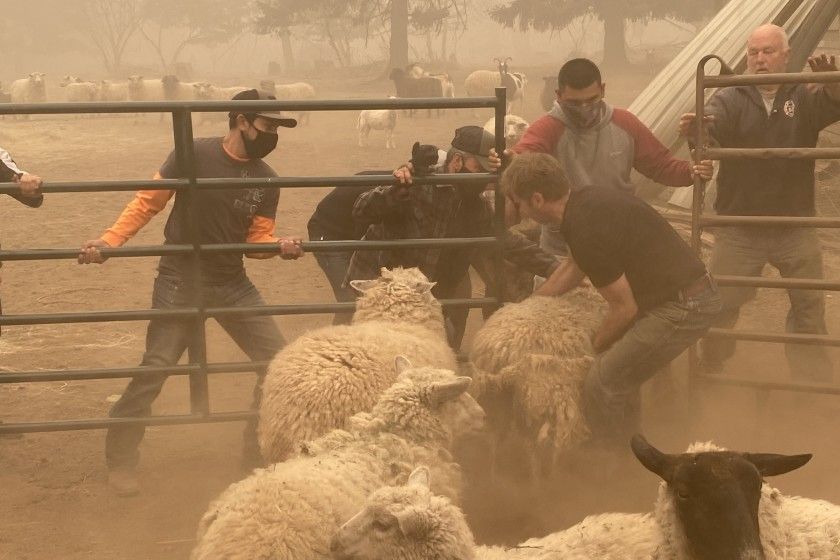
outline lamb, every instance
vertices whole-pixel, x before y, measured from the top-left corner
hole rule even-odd
[[[85,81],[75,76],[67,75],[59,82],[59,87],[65,88],[66,92],[66,102],[89,102],[96,101],[99,97],[99,84],[89,81]]]
[[[442,81],[436,78],[425,76],[418,78],[413,77],[411,74],[400,68],[394,68],[388,77],[394,82],[396,90],[397,97],[404,98],[437,98],[444,97],[444,86]],[[428,114],[431,118],[432,111],[430,108]],[[413,113],[412,109],[409,114]]]
[[[505,116],[504,124],[505,136],[505,142],[507,149],[515,146],[521,139],[529,125],[528,121],[516,115],[509,114]],[[495,116],[484,124],[483,128],[492,134],[495,134]]]
[[[812,456],[740,453],[725,451],[709,443],[694,443],[685,454],[667,455],[656,450],[640,436],[634,436],[631,446],[642,465],[663,477],[653,514],[623,514],[613,513],[590,516],[574,527],[537,539],[530,539],[507,551],[498,547],[473,547],[473,537],[460,510],[443,497],[435,496],[428,489],[429,474],[423,468],[413,471],[406,487],[380,489],[369,498],[363,510],[344,524],[332,539],[331,548],[334,560],[474,560],[513,560],[517,559],[566,560],[800,560],[837,558],[840,553],[840,507],[824,501],[785,496],[763,481],[763,477],[784,474],[804,465]]]
[[[450,453],[456,438],[482,428],[483,411],[466,392],[470,381],[468,377],[456,377],[452,371],[413,367],[400,358],[396,363],[399,373],[396,383],[383,394],[370,414],[359,414],[353,433],[336,430],[307,448],[309,453],[255,472],[249,477],[232,485],[211,505],[199,524],[197,543],[191,560],[250,560],[257,559],[288,560],[312,560],[329,558],[329,538],[344,520],[361,508],[367,495],[378,487],[404,480],[416,462],[427,461],[441,481],[439,491],[456,498],[460,489],[460,472]]]
[[[315,330],[303,335],[280,351],[270,365],[264,381],[258,435],[263,457],[272,462],[282,461],[290,455],[296,442],[313,439],[333,429],[344,427],[348,418],[373,406],[379,394],[394,381],[393,360],[398,355],[404,355],[417,364],[455,370],[457,366],[456,356],[447,343],[441,306],[431,293],[432,283],[416,268],[406,269],[399,268],[392,270],[382,269],[381,277],[373,280],[354,280],[350,284],[361,293],[351,325],[334,325]]]
[[[364,110],[360,112],[357,123],[359,146],[363,147],[367,145],[367,139],[371,130],[384,130],[386,133],[385,149],[396,148],[393,135],[397,120],[397,111],[392,109],[382,109],[380,110]]]

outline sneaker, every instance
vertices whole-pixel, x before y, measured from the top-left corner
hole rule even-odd
[[[125,497],[137,495],[140,491],[135,469],[130,467],[118,467],[109,469],[108,478],[108,482],[113,491],[120,497]]]

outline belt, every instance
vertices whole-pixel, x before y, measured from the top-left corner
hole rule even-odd
[[[696,296],[705,291],[710,289],[714,289],[716,285],[708,272],[682,289],[678,291],[677,295],[678,301],[683,302],[692,297]]]

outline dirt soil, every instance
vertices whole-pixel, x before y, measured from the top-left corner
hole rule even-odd
[[[0,560],[83,559],[164,560],[188,558],[198,520],[210,500],[239,476],[241,423],[150,428],[142,447],[141,496],[127,499],[115,497],[107,490],[102,430],[32,434],[19,438],[0,438]],[[772,393],[760,407],[753,390],[702,388],[693,391],[698,406],[690,419],[683,361],[648,389],[646,431],[651,441],[668,451],[681,451],[693,439],[712,440],[734,449],[815,453],[812,463],[776,482],[785,492],[840,501],[835,467],[840,458],[836,439],[840,398]],[[172,148],[171,125],[154,117],[52,117],[0,121],[0,144],[12,151],[21,165],[53,181],[150,178]],[[612,465],[589,456],[536,492],[511,483],[474,485],[465,507],[480,542],[513,542],[573,524],[589,513],[614,510],[646,511],[653,502],[656,480],[630,459]],[[267,159],[281,175],[349,175],[361,170],[393,167],[406,160],[414,140],[446,146],[456,126],[484,122],[492,113],[462,110],[437,117],[399,117],[395,150],[385,150],[383,134],[373,131],[370,148],[356,146],[355,112],[313,113],[310,125],[281,133],[279,149]],[[7,314],[148,308],[155,269],[155,258],[114,259],[102,266],[81,267],[70,261],[10,262],[3,267],[3,304]],[[144,350],[144,322],[5,328],[0,343],[0,371],[39,370],[135,366]],[[27,209],[8,198],[0,201],[0,236],[4,249],[78,247],[84,240],[94,238],[112,223],[133,194],[103,193],[50,195],[40,210]],[[108,414],[109,398],[122,392],[124,379],[0,385],[0,421],[12,422],[99,418]],[[331,301],[330,288],[311,255],[297,261],[247,261],[248,273],[269,304]],[[775,345],[744,344],[726,373],[785,380],[788,376],[783,350]],[[313,208],[328,189],[294,189],[281,194],[277,224],[280,233],[302,235]],[[211,376],[211,394],[213,411],[241,410],[247,407],[254,378],[251,373]],[[782,331],[788,301],[784,293],[765,290],[745,312],[740,327]],[[354,83],[315,83],[323,97],[379,97],[392,90],[389,82],[358,78]],[[187,380],[172,377],[155,405],[155,414],[188,413]],[[246,359],[213,322],[208,328],[211,361],[236,361]],[[329,322],[329,316],[278,317],[280,328],[288,339]],[[638,79],[615,77],[610,81],[611,101],[625,107],[643,85]],[[534,85],[525,108],[513,111],[532,120],[541,114],[537,101],[543,68],[528,71]],[[137,245],[161,243],[165,215],[156,217],[131,243]],[[197,136],[222,135],[227,125],[219,120],[195,126]],[[838,301],[828,296],[829,331],[840,332]],[[826,252],[827,277],[837,277],[840,260],[835,250]],[[480,313],[472,312],[470,331],[480,326]]]

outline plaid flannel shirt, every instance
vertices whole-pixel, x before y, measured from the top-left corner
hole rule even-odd
[[[432,239],[445,238],[451,229],[453,220],[458,212],[461,201],[453,185],[412,185],[408,190],[408,197],[399,200],[396,196],[399,186],[380,186],[360,195],[355,203],[353,213],[355,219],[371,224],[364,235],[363,240]],[[425,276],[434,282],[437,277],[437,267],[444,249],[428,248],[357,251],[353,254],[345,282],[350,280],[378,278],[382,267],[390,269],[397,267],[418,267]],[[546,277],[555,269],[559,262],[523,236],[508,232],[504,239],[505,258],[525,269]],[[470,217],[469,224],[458,225],[476,236],[493,236],[492,211],[484,204],[480,204],[479,214]]]

